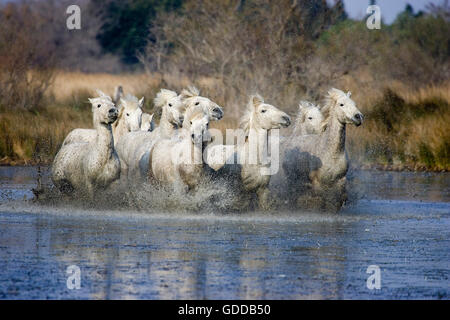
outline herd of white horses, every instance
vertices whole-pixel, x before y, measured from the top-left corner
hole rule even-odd
[[[291,135],[279,135],[277,129],[286,128],[291,124],[291,118],[278,108],[265,102],[259,94],[251,96],[240,124],[245,137],[234,143],[217,143],[209,127],[210,121],[219,121],[225,115],[222,107],[201,94],[192,86],[179,93],[161,88],[154,100],[154,107],[161,110],[159,125],[155,125],[153,116],[143,112],[144,98],[139,99],[118,87],[113,98],[98,90],[98,97],[88,99],[92,106],[93,120],[93,129],[74,129],[66,137],[53,162],[51,177],[54,184],[62,193],[75,197],[84,196],[94,202],[100,192],[121,185],[132,187],[145,183],[164,188],[169,194],[173,188],[188,193],[196,192],[201,183],[226,183],[236,197],[236,206],[230,209],[244,209],[254,205],[259,210],[271,210],[283,207],[335,211],[339,211],[346,199],[346,174],[348,170],[348,161],[345,149],[346,125],[351,124],[358,126],[362,124],[363,116],[351,98],[351,94],[334,88],[329,90],[322,106],[301,100]],[[268,161],[262,154],[269,154],[269,150],[277,156]],[[265,170],[273,166],[274,159],[279,162],[274,170]]]

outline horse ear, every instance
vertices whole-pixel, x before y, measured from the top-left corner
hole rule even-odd
[[[264,102],[263,98],[259,95],[253,95],[251,99],[251,103],[256,107],[257,107],[263,103],[264,103]]]
[[[144,97],[142,97],[139,101],[139,107],[142,108],[144,103]]]
[[[187,90],[193,95],[191,96],[199,96],[200,94],[200,93],[199,89],[194,86],[190,85],[192,86],[188,86]]]
[[[124,99],[122,98],[120,98],[118,102],[117,108],[118,107],[120,109],[122,109],[126,103]]]
[[[105,93],[98,89],[96,89],[97,94],[101,97],[108,97]]]
[[[92,105],[95,101],[95,99],[93,98],[88,98],[89,101]]]
[[[349,90],[347,93],[347,97],[350,98],[351,97],[351,93]]]
[[[120,85],[116,87],[114,95],[114,101],[117,103],[123,96],[124,94],[123,89],[124,88]]]
[[[307,101],[303,100],[302,99],[299,103],[299,110],[300,112],[307,108],[308,107],[312,106],[310,105],[312,104]]]

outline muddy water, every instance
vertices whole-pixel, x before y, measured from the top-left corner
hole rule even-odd
[[[0,299],[128,299],[301,299],[305,298],[356,299],[449,299],[450,290],[450,174],[378,172],[351,172],[350,191],[352,202],[337,215],[331,215],[297,212],[280,212],[272,214],[250,213],[238,215],[228,215],[213,213],[169,213],[123,210],[84,210],[77,208],[36,205],[25,199],[33,197],[30,189],[34,187],[36,168],[0,168]],[[369,264],[380,267],[381,289],[367,289],[366,281],[370,274],[366,273]],[[80,289],[68,290],[66,269],[73,264],[80,268]]]

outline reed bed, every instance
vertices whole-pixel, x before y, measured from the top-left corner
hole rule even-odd
[[[378,86],[361,87],[361,80],[348,77],[341,80],[337,86],[345,90],[351,90],[360,110],[365,114],[366,120],[361,128],[348,127],[347,146],[352,165],[364,168],[377,168],[395,170],[421,170],[448,171],[450,167],[450,83],[437,86],[425,86],[418,89],[412,89],[404,83],[392,82]],[[90,128],[92,124],[90,107],[87,98],[93,95],[96,88],[112,95],[117,85],[122,85],[125,92],[146,97],[145,112],[157,112],[153,107],[152,100],[158,90],[162,87],[178,90],[192,83],[187,78],[177,75],[145,74],[89,74],[77,72],[58,72],[45,97],[46,106],[31,110],[11,110],[3,106],[0,110],[0,164],[4,165],[50,163],[68,132],[75,128]],[[219,79],[203,77],[196,80],[195,84],[208,96],[223,106],[225,111],[225,118],[218,122],[212,124],[212,128],[223,130],[237,127],[246,101],[239,102],[231,98],[228,104]],[[297,101],[304,98],[291,90],[288,97],[283,97],[282,101]],[[295,103],[279,107],[295,116],[297,107]],[[272,100],[279,101],[280,97],[268,97],[268,101]]]

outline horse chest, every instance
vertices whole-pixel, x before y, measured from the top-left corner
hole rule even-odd
[[[251,166],[244,166],[242,167],[241,176],[244,186],[246,190],[254,190],[260,187],[265,186],[269,183],[270,179],[270,175],[262,175],[261,172],[262,167],[260,166],[255,165]]]
[[[329,183],[335,182],[335,181],[340,179],[345,176],[348,169],[348,162],[346,157],[347,156],[343,155],[338,157],[333,158],[324,163],[324,165],[319,171],[319,178],[322,182]]]
[[[95,184],[101,187],[105,187],[111,183],[111,182],[116,180],[120,178],[120,162],[118,157],[114,152],[110,158],[102,161],[98,161],[97,164],[99,166],[93,166],[98,168],[92,171],[92,177]]]

